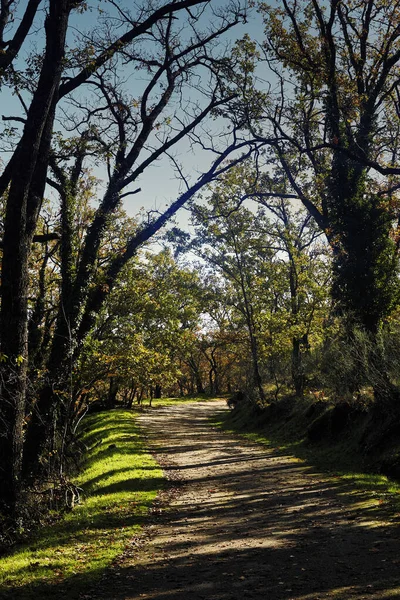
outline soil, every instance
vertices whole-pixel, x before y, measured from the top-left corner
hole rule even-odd
[[[154,505],[152,523],[130,546],[106,575],[94,598],[112,600],[250,600],[387,599],[400,598],[400,529],[398,516],[393,513],[369,492],[362,492],[340,478],[315,472],[313,468],[276,448],[263,446],[210,426],[209,418],[218,411],[226,410],[225,401],[175,405],[145,413],[139,419],[157,460],[162,466],[169,483]]]

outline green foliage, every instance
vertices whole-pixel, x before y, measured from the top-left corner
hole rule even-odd
[[[384,319],[388,317],[400,301],[398,249],[392,236],[394,216],[387,203],[380,197],[365,191],[366,184],[359,182],[357,192],[349,197],[345,203],[338,202],[332,218],[333,226],[337,234],[334,243],[334,275],[333,294],[339,306],[347,313],[353,313],[356,320],[370,332],[377,332]],[[343,186],[343,181],[332,184],[333,189]]]
[[[105,569],[122,552],[133,536],[140,532],[140,526],[145,522],[150,506],[163,482],[161,471],[150,454],[145,451],[131,413],[123,411],[114,411],[90,416],[82,424],[82,440],[89,449],[83,470],[75,480],[76,485],[83,489],[81,502],[61,520],[36,532],[33,539],[17,547],[7,556],[0,557],[0,579],[3,598],[18,598],[22,600],[32,600],[38,597],[56,597],[64,595],[71,599],[81,597],[81,593],[88,590],[101,576]]]
[[[270,147],[268,165],[278,165],[287,188],[296,194],[324,232],[333,250],[334,295],[338,308],[353,315],[354,321],[375,334],[384,320],[399,302],[398,265],[398,245],[395,231],[398,220],[398,175],[380,178],[369,166],[380,169],[398,164],[399,118],[396,99],[390,90],[396,88],[399,76],[398,66],[399,52],[398,8],[385,0],[374,0],[367,5],[355,2],[327,3],[290,0],[277,7],[260,1],[259,10],[266,24],[264,45],[267,65],[273,69],[280,84],[271,94],[271,101],[265,105],[263,135]],[[280,187],[269,178],[275,192]]]
[[[268,178],[260,175],[250,161],[233,169],[211,189],[207,204],[198,204],[193,207],[194,220],[197,236],[192,245],[220,279],[214,290],[229,314],[227,328],[236,331],[237,340],[242,346],[241,352],[251,357],[243,367],[249,375],[245,387],[254,387],[258,371],[263,381],[273,380],[278,387],[288,379],[288,371],[292,370],[294,385],[300,394],[304,383],[302,355],[321,341],[324,324],[324,314],[329,307],[329,260],[318,243],[318,233],[313,222],[306,214],[290,205],[289,200],[279,197],[270,197]],[[251,380],[252,368],[255,374],[253,384]],[[260,395],[264,395],[258,382]]]
[[[110,377],[115,378],[121,391],[130,387],[148,390],[160,385],[165,391],[174,387],[181,374],[179,362],[194,343],[202,305],[198,276],[193,270],[179,267],[168,250],[155,254],[149,253],[141,256],[126,267],[98,318],[95,330],[87,341],[79,375],[81,388],[88,390],[96,382],[97,394],[106,395],[106,387]]]

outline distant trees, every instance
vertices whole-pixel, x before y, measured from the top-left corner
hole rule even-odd
[[[177,390],[182,372],[180,368],[181,360],[191,348],[199,327],[202,305],[198,275],[191,270],[180,267],[176,264],[169,252],[165,250],[157,254],[143,254],[125,267],[96,320],[96,325],[86,342],[75,377],[78,394],[80,389],[88,390],[93,397],[108,398],[108,404],[114,406],[117,394],[126,399],[130,405],[145,396],[156,397],[162,393]],[[108,384],[112,393],[107,389]]]
[[[305,379],[302,358],[321,326],[321,313],[326,312],[329,289],[329,268],[322,259],[321,249],[317,245],[318,234],[310,216],[289,206],[283,198],[265,197],[263,185],[256,170],[244,163],[229,172],[212,187],[207,204],[194,204],[193,211],[197,235],[192,246],[212,269],[216,269],[221,278],[220,301],[230,308],[231,327],[236,327],[236,345],[241,344],[246,355],[246,345],[251,357],[251,376],[247,384],[249,390],[254,389],[262,404],[266,401],[264,383],[272,380],[279,388],[279,380],[282,369],[280,362],[289,363],[294,389],[299,396],[304,392]]]

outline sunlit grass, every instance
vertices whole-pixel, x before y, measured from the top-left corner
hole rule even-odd
[[[183,404],[197,402],[203,402],[207,401],[210,402],[220,400],[220,398],[211,397],[207,396],[187,396],[183,397],[177,397],[154,399],[152,401],[152,407],[171,406],[179,404]],[[149,399],[144,399],[142,406],[146,408],[149,407]]]
[[[91,448],[85,468],[75,482],[84,491],[82,504],[78,505],[59,522],[38,532],[30,543],[17,548],[8,556],[0,559],[0,597],[27,600],[50,597],[57,598],[62,594],[69,599],[77,598],[83,589],[87,589],[98,579],[105,569],[124,549],[131,538],[137,534],[146,517],[149,508],[163,482],[161,470],[143,446],[131,413],[120,410],[91,415],[85,422],[84,442]]]

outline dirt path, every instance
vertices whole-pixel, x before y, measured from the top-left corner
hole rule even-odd
[[[139,419],[158,458],[172,482],[171,489],[161,496],[157,518],[107,576],[102,593],[96,597],[117,600],[149,599],[154,600],[250,600],[386,599],[400,598],[400,528],[394,520],[380,520],[370,511],[363,495],[350,495],[353,490],[340,480],[318,474],[291,457],[282,455],[278,450],[266,448],[210,427],[206,420],[216,411],[224,408],[223,403],[197,403],[165,408],[144,415]]]

